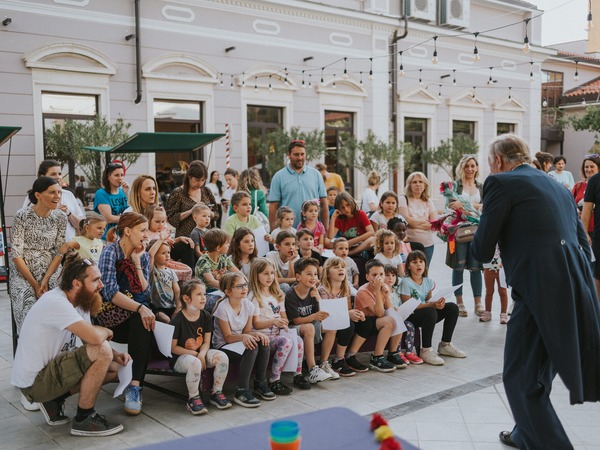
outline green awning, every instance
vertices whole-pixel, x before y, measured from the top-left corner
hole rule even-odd
[[[209,133],[186,133],[164,132],[140,132],[133,135],[123,142],[113,147],[103,146],[99,147],[89,146],[82,147],[89,150],[105,152],[134,153],[178,152],[193,151],[205,146],[225,136],[225,134]]]
[[[0,146],[1,146],[7,141],[13,137],[18,131],[22,129],[21,127],[0,126]]]

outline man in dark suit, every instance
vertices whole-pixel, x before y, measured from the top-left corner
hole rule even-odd
[[[573,449],[549,398],[553,380],[558,373],[569,391],[571,404],[600,400],[600,309],[595,290],[590,265],[590,247],[571,195],[562,185],[529,165],[529,148],[523,139],[514,135],[501,135],[490,144],[489,161],[492,174],[484,183],[483,211],[472,249],[475,259],[485,262],[491,260],[498,243],[508,283],[511,287],[515,306],[508,326],[505,346],[503,379],[508,400],[516,423],[513,430],[500,432],[500,440],[507,445],[523,449]]]

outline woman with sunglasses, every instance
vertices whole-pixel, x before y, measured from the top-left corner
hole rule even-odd
[[[96,191],[94,198],[94,211],[102,215],[105,219],[107,223],[107,228],[103,237],[105,240],[109,230],[115,226],[119,220],[121,215],[128,207],[128,202],[127,193],[129,189],[128,183],[124,180],[125,170],[122,164],[114,162],[110,162],[106,167],[102,176],[102,187]]]
[[[452,286],[462,284],[463,280],[464,270],[468,270],[470,274],[470,282],[474,298],[474,312],[479,317],[485,310],[481,302],[483,280],[482,279],[482,264],[474,259],[470,250],[471,242],[463,243],[456,242],[453,252],[448,245],[446,260],[446,265],[452,268]],[[483,186],[477,179],[479,167],[476,154],[464,154],[456,168],[456,193],[461,200],[452,201],[447,206],[455,210],[463,208],[467,202],[480,211],[482,207]],[[455,292],[460,317],[467,317],[468,314],[463,302],[463,291],[461,285]]]

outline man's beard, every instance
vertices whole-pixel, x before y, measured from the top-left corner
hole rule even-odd
[[[85,286],[81,286],[83,287],[76,293],[75,298],[75,302],[74,306],[79,307],[82,311],[87,312],[93,317],[97,315],[100,309],[102,301],[102,298],[100,294],[96,292],[88,290]]]

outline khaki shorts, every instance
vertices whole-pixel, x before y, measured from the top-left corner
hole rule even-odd
[[[30,402],[46,402],[54,399],[68,392],[74,387],[78,385],[92,363],[87,354],[86,344],[70,352],[65,353],[58,356],[52,360],[39,372],[34,381],[33,385],[27,388],[22,388],[21,391]]]

